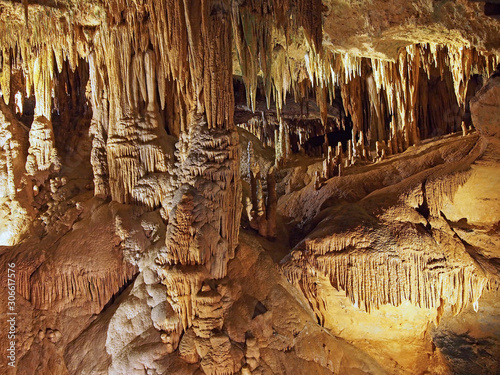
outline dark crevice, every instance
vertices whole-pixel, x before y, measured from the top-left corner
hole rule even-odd
[[[269,310],[259,301],[258,301],[254,309],[254,312],[252,318],[253,319],[258,316],[263,314],[267,312]]]
[[[417,213],[418,212],[428,221],[430,215],[430,211],[427,200],[426,193],[426,184],[427,180],[422,181],[422,202],[416,209]],[[431,226],[429,222],[427,222],[426,229],[429,230],[431,229]]]
[[[500,3],[486,2],[484,8],[485,15],[488,16],[498,19],[500,19]]]
[[[131,285],[132,285],[135,280],[139,274],[139,272],[136,272],[132,277],[132,278],[128,280],[121,286],[117,292],[113,294],[109,301],[106,303],[102,309],[99,314],[100,314],[112,305],[121,294]]]

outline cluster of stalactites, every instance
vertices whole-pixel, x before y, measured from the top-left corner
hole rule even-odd
[[[206,113],[208,126],[214,128],[231,126],[234,107],[234,100],[230,86],[232,79],[232,54],[231,5],[229,0],[217,1],[205,0],[192,4],[185,1],[163,1],[153,0],[141,2],[128,2],[111,0],[106,2],[110,13],[109,24],[104,24],[100,33],[100,43],[105,49],[108,45],[107,40],[111,35],[118,48],[116,58],[125,53],[144,51],[151,47],[156,56],[157,65],[158,89],[162,109],[167,105],[173,93],[169,91],[168,81],[175,81],[175,93],[182,98],[179,103],[183,108],[183,122],[181,130],[191,121],[188,117],[193,110],[199,113]],[[131,57],[124,56],[127,60]],[[108,65],[108,69],[114,69]]]
[[[74,71],[78,66],[79,57],[87,57],[89,49],[87,37],[81,28],[73,26],[80,14],[78,10],[69,11],[63,7],[51,7],[32,5],[24,7],[21,3],[9,2],[3,2],[0,26],[0,88],[2,92],[4,103],[9,104],[12,96],[18,94],[16,87],[16,92],[10,92],[15,88],[11,86],[11,71],[19,69],[23,72],[25,83],[25,88],[19,92],[22,100],[34,93],[36,99],[35,116],[43,116],[49,120],[51,116],[54,74],[56,70],[61,74],[65,61],[69,61],[70,68]],[[89,11],[87,6],[85,13]]]
[[[478,301],[487,283],[487,278],[477,272],[474,266],[470,265],[452,268],[447,267],[442,261],[416,253],[409,254],[406,260],[392,254],[364,253],[347,253],[343,252],[335,255],[319,255],[309,259],[302,269],[296,266],[288,265],[284,270],[289,280],[301,288],[305,294],[311,298],[322,298],[315,288],[314,281],[317,273],[328,277],[333,287],[344,292],[354,305],[369,312],[385,304],[400,306],[405,300],[419,307],[429,309],[441,311],[444,303],[450,305],[454,314],[458,314],[471,303],[477,309]],[[318,310],[318,315],[322,316],[326,312]]]
[[[458,103],[462,107],[465,103],[468,83],[472,75],[477,74],[489,77],[494,71],[500,60],[498,55],[483,53],[475,49],[464,46],[463,47],[443,46],[432,44],[423,44],[411,51],[407,50],[409,54],[415,54],[420,53],[422,62],[421,66],[428,75],[432,65],[440,70],[441,76],[447,66],[452,74],[455,93]]]
[[[381,129],[376,129],[377,140],[391,140],[399,136],[404,148],[419,142],[417,102],[419,90],[420,71],[425,73],[430,80],[432,68],[438,69],[443,80],[446,71],[451,71],[454,90],[458,105],[462,108],[465,104],[468,82],[473,74],[488,76],[492,73],[499,61],[499,57],[493,54],[482,53],[473,48],[422,44],[411,45],[401,50],[395,62],[377,59],[363,59],[350,56],[346,54],[332,55],[323,54],[323,58],[316,57],[306,59],[311,84],[325,86],[341,84],[345,111],[352,116],[354,130],[367,130],[363,123],[363,103],[362,90],[368,90],[369,99],[376,125]],[[388,107],[388,115],[393,116],[389,135],[385,135],[383,131],[383,115],[385,102]],[[366,69],[361,68],[366,64]]]
[[[92,314],[98,314],[114,294],[116,294],[125,283],[133,278],[136,269],[125,263],[122,269],[105,272],[97,275],[87,274],[78,274],[74,272],[66,274],[62,273],[44,273],[38,272],[35,277],[39,280],[34,282],[28,277],[26,277],[26,284],[22,284],[27,286],[19,292],[26,298],[29,298],[34,307],[41,310],[46,310],[53,309],[58,312],[63,310],[69,301],[81,300],[87,301],[85,305],[80,307]]]
[[[167,172],[172,151],[167,149],[167,136],[159,109],[157,94],[157,79],[158,64],[154,53],[151,49],[133,51],[127,36],[114,30],[111,34],[100,36],[107,45],[107,51],[98,49],[89,55],[90,82],[93,88],[91,99],[93,114],[92,125],[90,131],[93,138],[93,147],[91,155],[91,161],[94,171],[95,195],[104,197],[110,195],[113,200],[123,203],[140,202],[151,208],[157,207],[163,198],[168,184],[167,179],[158,174]],[[117,54],[108,54],[110,48]]]
[[[258,79],[262,77],[268,108],[273,97],[279,117],[288,92],[300,93],[300,82],[307,78],[303,61],[298,61],[289,50],[295,50],[305,43],[312,52],[320,54],[322,50],[322,16],[323,6],[321,0],[304,0],[296,1],[282,0],[272,3],[260,0],[253,0],[232,8],[232,23],[236,49],[240,67],[246,88],[248,106],[255,110]]]
[[[244,129],[250,133],[257,137],[262,144],[267,147],[275,148],[275,144],[274,133],[275,125],[272,118],[268,118],[264,112],[261,112],[261,114],[253,117],[246,122],[235,124],[239,127]]]
[[[93,118],[91,132],[93,139],[92,163],[94,167],[95,193],[101,196],[111,195],[112,199],[124,203],[139,202],[151,207],[157,207],[167,193],[169,182],[158,173],[167,173],[171,150],[165,150],[165,125],[158,111],[167,107],[166,121],[171,134],[188,133],[193,113],[205,113],[208,128],[230,128],[233,123],[234,100],[232,89],[231,25],[228,0],[222,2],[206,0],[194,7],[178,1],[151,1],[129,4],[118,1],[109,1],[110,17],[95,33],[93,39],[95,50],[89,57],[92,91]]]
[[[389,113],[394,116],[390,132],[389,139],[397,138],[398,132],[402,133],[403,148],[418,142],[418,110],[419,82],[422,78],[420,72],[426,73],[427,79],[431,79],[431,69],[438,69],[442,81],[446,71],[450,71],[452,75],[453,87],[457,103],[460,108],[464,108],[469,80],[474,73],[488,77],[493,71],[499,60],[498,56],[490,54],[484,54],[472,48],[464,47],[441,46],[429,44],[408,46],[400,52],[397,60],[393,62],[372,59],[370,63],[375,89],[375,94],[384,93],[386,101],[389,107]],[[380,98],[372,102],[380,107]],[[375,108],[379,117],[382,110]]]
[[[419,100],[426,100],[428,93],[419,91],[427,90],[426,82],[421,82],[424,78],[431,79],[431,71],[438,71],[442,80],[449,79],[444,75],[451,71],[450,79],[451,95],[456,94],[451,100],[464,111],[469,80],[475,74],[489,76],[500,60],[498,56],[467,47],[442,46],[429,44],[411,45],[402,49],[395,61],[363,58],[347,53],[337,53],[324,48],[319,54],[305,38],[306,53],[302,62],[290,57],[288,50],[293,47],[284,43],[271,46],[265,44],[265,30],[259,28],[259,22],[238,8],[239,26],[234,32],[243,79],[247,87],[247,99],[250,106],[254,108],[257,83],[255,71],[262,72],[264,90],[269,102],[272,97],[275,101],[277,114],[279,118],[288,93],[293,93],[297,102],[314,92],[323,124],[327,121],[327,103],[335,98],[335,87],[341,87],[343,105],[353,124],[353,139],[359,139],[361,131],[365,132],[365,142],[385,141],[393,152],[400,152],[412,145],[417,144],[427,131],[418,128],[427,109],[419,109]],[[277,36],[282,31],[278,29],[273,31]],[[251,47],[248,41],[256,41]]]
[[[78,9],[62,18],[63,11],[49,9],[47,13],[53,16],[45,19],[39,8],[29,10],[28,24],[13,22],[0,38],[1,43],[0,86],[6,103],[10,100],[11,65],[19,61],[26,76],[26,96],[34,92],[36,100],[35,117],[43,117],[51,122],[54,69],[61,71],[66,59],[74,70],[80,57],[88,60],[91,78],[93,117],[91,132],[93,139],[92,163],[94,167],[96,196],[112,196],[116,201],[125,202],[137,201],[156,207],[161,197],[145,194],[148,185],[163,186],[150,179],[133,191],[139,180],[149,172],[165,172],[160,147],[151,144],[151,131],[137,128],[148,128],[150,122],[159,122],[157,99],[162,109],[169,105],[169,111],[177,113],[172,133],[177,134],[186,129],[192,111],[206,113],[209,128],[227,128],[232,126],[234,103],[231,87],[232,77],[232,50],[230,2],[205,0],[194,8],[181,1],[151,1],[128,3],[117,1],[108,1],[108,17],[105,18],[102,6],[93,7],[96,29],[88,30],[83,27],[73,27],[70,17],[78,17]],[[136,114],[144,101],[147,113],[137,126]],[[140,149],[126,147],[126,143],[134,142],[137,137],[142,143]],[[20,6],[12,5],[11,13],[21,12]],[[33,154],[45,157],[48,151],[43,149]],[[46,158],[42,158],[35,163],[44,166]],[[53,134],[37,138],[51,139]],[[124,162],[116,166],[117,158]],[[121,167],[131,167],[129,173]],[[160,98],[154,98],[157,91]],[[22,38],[30,34],[30,39]]]
[[[36,9],[29,12],[30,24],[11,22],[0,22],[0,88],[3,101],[11,107],[17,113],[23,114],[25,98],[34,96],[35,102],[33,123],[29,132],[29,141],[30,145],[26,165],[26,172],[31,175],[48,170],[59,171],[60,163],[55,144],[52,122],[53,100],[57,86],[57,72],[62,73],[66,60],[73,71],[78,65],[78,56],[86,56],[86,50],[81,39],[75,35],[73,30],[68,32],[68,20],[60,19],[56,22],[47,18],[47,14],[43,13]],[[20,6],[11,5],[11,12]],[[51,38],[43,38],[50,34]],[[31,22],[35,19],[41,22]],[[30,35],[29,40],[24,36]],[[47,12],[52,15],[53,10]]]

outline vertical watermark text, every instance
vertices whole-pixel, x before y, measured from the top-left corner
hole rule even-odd
[[[16,320],[17,316],[16,305],[16,274],[15,263],[8,263],[7,274],[7,292],[8,296],[7,307],[7,325],[8,329],[7,336],[7,362],[10,367],[15,367],[16,359]]]

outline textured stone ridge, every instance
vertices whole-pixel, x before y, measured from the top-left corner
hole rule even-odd
[[[500,73],[497,72],[476,95],[471,101],[471,113],[473,122],[475,126],[481,134],[487,137],[500,137]]]

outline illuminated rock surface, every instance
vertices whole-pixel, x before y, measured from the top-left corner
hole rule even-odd
[[[458,1],[223,0],[41,1],[0,2],[0,281],[7,286],[9,264],[15,264],[16,286],[15,367],[2,358],[0,372],[10,374],[490,374],[500,372],[500,233],[500,26],[497,2]],[[8,288],[2,288],[0,352],[8,352]]]

